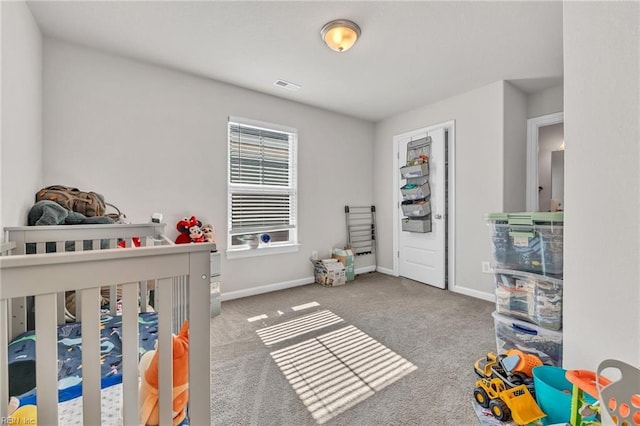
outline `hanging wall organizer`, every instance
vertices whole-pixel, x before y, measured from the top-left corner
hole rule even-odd
[[[431,153],[431,137],[428,136],[417,140],[409,142],[407,146],[406,165],[400,168],[401,177],[407,182],[401,188],[403,200],[401,206],[404,217],[402,221],[402,231],[425,233],[431,231],[431,209],[429,177],[429,160]]]

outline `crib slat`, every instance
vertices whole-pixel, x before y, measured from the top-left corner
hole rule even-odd
[[[113,316],[117,315],[117,303],[118,299],[117,294],[117,286],[112,284],[109,288],[109,298],[110,314]]]
[[[3,403],[0,404],[0,418],[4,419],[7,418],[7,404],[3,402],[9,402],[8,381],[8,331],[7,326],[9,323],[8,302],[5,298],[0,301],[0,384],[0,399]]]
[[[65,309],[66,301],[65,292],[59,292],[56,297],[57,297],[58,302],[57,309],[57,324],[64,324],[66,320],[65,313]]]
[[[82,320],[82,299],[80,296],[80,290],[76,290],[75,293],[75,321],[77,322],[81,322]]]
[[[38,361],[36,365],[37,409],[39,419],[58,419],[57,362],[57,355],[56,298],[56,293],[35,296],[35,306],[36,310],[35,321],[36,343],[36,358]]]
[[[60,241],[56,242],[56,252],[59,253],[64,252],[65,250],[65,242],[63,241]]]
[[[11,334],[10,339],[26,331],[27,326],[26,297],[19,297],[11,299]]]
[[[137,284],[139,285],[140,303],[140,312],[147,312],[148,300],[148,298],[147,281],[141,281]]]
[[[201,366],[211,366],[210,345],[210,253],[206,252],[190,253],[190,261],[188,282],[189,286],[189,366],[189,412],[190,424],[195,425],[211,424],[210,398],[211,380],[210,374],[202,374]],[[197,365],[201,368],[190,368]]]
[[[139,335],[137,312],[138,308],[138,283],[122,284],[122,316],[123,344],[122,353],[123,401],[128,401],[123,408],[123,425],[134,425],[139,424],[138,384],[138,357]]]
[[[36,253],[45,253],[46,251],[46,247],[44,242],[37,242],[36,245]]]
[[[98,239],[94,239],[96,240],[92,240],[92,250],[99,250],[100,248],[100,240]]]
[[[100,287],[82,290],[80,294],[82,314],[82,383],[83,405],[83,424],[88,425],[96,425],[101,424],[101,395],[100,391],[101,383],[101,369],[100,362],[96,361],[100,359],[100,313],[99,309],[100,291]]]
[[[172,380],[173,376],[172,363],[172,298],[172,278],[159,279],[156,291],[156,296],[158,316],[158,345],[159,355],[158,359],[159,377],[159,423],[168,425],[173,423],[172,407],[173,403],[172,399]]]
[[[75,243],[75,247],[74,245],[75,251],[79,252],[80,251],[84,251],[84,249],[83,240],[76,240]]]

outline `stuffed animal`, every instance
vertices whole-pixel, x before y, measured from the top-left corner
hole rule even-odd
[[[19,400],[15,397],[11,397],[8,407],[8,417],[3,419],[2,424],[25,424],[37,426],[38,422],[37,411],[37,406],[29,404],[21,406]]]
[[[215,243],[214,229],[213,225],[209,224],[205,224],[202,228],[203,233],[206,241],[208,242]]]
[[[189,218],[185,217],[177,223],[176,229],[180,232],[179,236],[176,238],[175,243],[180,244],[200,242],[207,242],[202,231],[202,222],[198,220],[194,215]]]
[[[189,347],[188,322],[185,321],[178,335],[173,337],[173,425],[175,426],[181,423],[186,417],[186,408],[188,401],[188,363]],[[140,414],[140,425],[159,425],[159,407],[158,388],[159,384],[158,361],[158,353],[157,349],[148,351],[141,357],[139,365],[141,382],[139,394]]]

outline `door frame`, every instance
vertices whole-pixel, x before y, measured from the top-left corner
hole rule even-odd
[[[535,212],[539,210],[538,201],[538,164],[539,134],[539,128],[564,122],[564,116],[563,112],[559,112],[532,118],[527,120],[527,162],[526,195],[526,210],[530,212]]]
[[[400,226],[399,207],[400,199],[399,195],[400,179],[399,172],[397,168],[399,157],[399,148],[400,140],[415,135],[432,131],[439,128],[444,128],[448,135],[447,159],[448,167],[447,183],[448,195],[447,211],[443,213],[447,224],[447,235],[445,239],[445,243],[448,249],[445,255],[445,265],[446,263],[445,277],[446,289],[456,291],[455,270],[455,153],[455,120],[450,120],[445,122],[417,129],[393,136],[392,177],[393,187],[393,255],[393,275],[399,277],[399,261],[398,263]]]

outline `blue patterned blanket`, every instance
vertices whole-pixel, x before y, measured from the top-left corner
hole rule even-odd
[[[81,323],[68,323],[58,326],[58,380],[59,402],[74,398],[82,394],[82,386]],[[8,347],[9,391],[10,395],[18,397],[22,404],[35,403],[35,351],[36,337],[34,331],[29,331],[14,338]],[[102,387],[104,388],[121,382],[122,352],[122,316],[103,316],[101,320],[101,361]],[[157,313],[143,313],[138,316],[139,334],[139,356],[153,348],[157,339]]]

